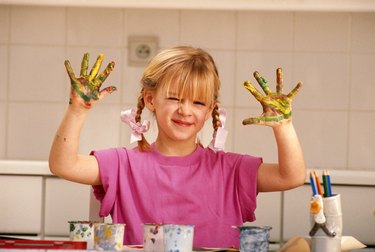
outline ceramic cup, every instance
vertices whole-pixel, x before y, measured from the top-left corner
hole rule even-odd
[[[86,241],[87,245],[87,249],[93,249],[94,237],[94,229],[93,227],[94,223],[89,221],[69,221],[69,237],[71,241]]]
[[[269,248],[269,241],[271,227],[267,226],[263,227],[251,226],[237,226],[240,230],[240,251],[243,252],[267,252]]]
[[[341,201],[341,197],[339,193],[330,197],[323,197],[323,210],[326,220],[326,225],[327,229],[331,232],[335,232],[336,233],[335,237],[331,237],[327,236],[321,228],[311,237],[311,252],[341,252],[341,240],[343,224],[342,218]],[[313,217],[311,217],[312,220],[311,225],[314,225]]]
[[[143,231],[144,251],[147,252],[163,252],[164,250],[163,232],[163,228],[162,224],[156,224],[148,223],[143,225]]]
[[[123,243],[125,228],[125,224],[121,224],[99,223],[95,223],[94,226],[94,249],[97,250],[116,250],[118,251],[123,249]]]
[[[194,225],[185,225],[169,224],[165,224],[164,226],[163,224],[164,240],[164,251],[167,252],[172,252],[176,251],[183,252],[191,252],[193,249],[194,227]]]

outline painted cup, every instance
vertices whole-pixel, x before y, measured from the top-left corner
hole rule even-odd
[[[193,248],[194,229],[194,225],[185,225],[169,224],[165,224],[164,226],[163,224],[164,240],[164,251],[167,252],[176,252],[174,251],[183,252],[191,252]]]
[[[263,227],[251,226],[237,226],[240,230],[240,251],[243,252],[267,252],[269,248],[269,241],[271,227],[267,226]]]
[[[311,252],[341,252],[341,241],[343,225],[341,203],[341,197],[339,193],[330,197],[323,197],[323,210],[326,221],[325,225],[329,231],[335,233],[335,237],[328,237],[321,228],[311,237]],[[311,217],[311,225],[314,225],[313,217]]]
[[[162,224],[156,224],[148,223],[143,225],[143,231],[144,251],[147,252],[163,252],[164,250],[163,232],[163,228]]]
[[[125,228],[125,224],[121,224],[99,223],[95,223],[94,226],[94,249],[97,250],[114,250],[118,251],[123,249],[123,243]]]
[[[69,237],[71,241],[86,241],[87,243],[87,249],[93,249],[94,235],[94,229],[93,227],[94,223],[89,221],[69,221]]]

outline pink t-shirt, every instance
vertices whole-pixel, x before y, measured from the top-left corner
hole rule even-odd
[[[255,221],[254,211],[256,207],[257,185],[257,171],[263,159],[252,156],[221,152],[215,152],[210,149],[199,146],[192,154],[182,157],[162,156],[152,144],[153,151],[147,152],[141,152],[137,149],[116,148],[92,152],[98,161],[102,186],[93,186],[96,198],[101,201],[100,216],[106,216],[110,214],[114,223],[126,223],[124,244],[143,244],[143,238],[142,223],[153,223],[188,224],[194,225],[194,247],[239,247],[239,231],[231,226],[240,225],[245,221]]]

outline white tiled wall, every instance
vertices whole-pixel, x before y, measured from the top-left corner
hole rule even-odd
[[[252,74],[256,69],[273,84],[275,80],[275,69],[280,66],[284,69],[285,93],[290,90],[301,80],[304,84],[294,103],[294,123],[304,150],[308,168],[375,170],[375,74],[375,13],[244,11],[219,11],[95,8],[10,6],[0,5],[0,159],[18,159],[47,160],[51,142],[68,102],[69,84],[63,62],[69,58],[74,69],[78,71],[83,52],[91,52],[92,63],[99,52],[105,53],[105,65],[112,59],[116,62],[116,69],[107,80],[107,84],[118,86],[118,91],[110,96],[92,111],[83,130],[81,151],[86,153],[93,149],[124,145],[129,146],[129,131],[119,120],[120,110],[135,105],[138,94],[138,83],[143,67],[129,67],[127,61],[127,40],[130,35],[152,35],[158,37],[160,49],[182,44],[200,47],[208,50],[217,62],[223,84],[220,100],[229,113],[226,125],[230,132],[226,150],[263,156],[266,162],[276,162],[277,152],[271,128],[256,126],[242,126],[241,122],[243,118],[257,115],[262,112],[260,106],[248,91],[243,88],[242,83],[246,78],[256,83]],[[203,143],[208,144],[212,131],[209,123],[204,129],[201,136]],[[148,137],[153,138],[156,133],[151,133]]]

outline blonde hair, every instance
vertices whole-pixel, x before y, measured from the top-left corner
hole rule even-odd
[[[149,90],[156,91],[161,90],[169,93],[171,85],[177,85],[178,95],[180,98],[187,97],[194,99],[198,99],[205,102],[208,106],[213,107],[212,117],[214,132],[221,126],[219,118],[218,98],[220,86],[220,82],[217,69],[213,59],[207,52],[199,48],[195,48],[187,46],[180,46],[165,50],[156,55],[149,63],[143,73],[141,81],[141,89],[137,105],[136,122],[141,122],[141,114],[145,106],[144,97],[144,91]],[[141,151],[149,150],[150,145],[142,134],[142,139],[138,142],[138,146]]]

